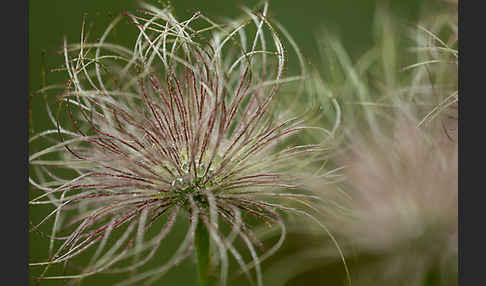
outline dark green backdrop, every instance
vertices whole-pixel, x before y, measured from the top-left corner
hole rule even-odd
[[[41,51],[46,50],[46,69],[61,67],[63,60],[61,55],[56,53],[63,42],[64,35],[70,43],[79,42],[83,14],[86,13],[88,22],[94,24],[91,40],[96,39],[115,15],[125,11],[133,11],[138,6],[135,0],[30,0],[29,9],[29,56],[30,66],[29,75],[30,91],[33,92],[41,87]],[[271,14],[285,26],[300,46],[304,54],[316,65],[320,62],[315,38],[320,27],[325,27],[339,33],[344,44],[353,57],[357,57],[372,45],[372,29],[374,12],[377,0],[274,0],[269,2]],[[178,17],[183,18],[189,16],[191,11],[198,10],[214,18],[238,16],[239,12],[239,5],[253,6],[260,1],[213,0],[209,1],[195,0],[176,0],[172,2]],[[425,1],[415,0],[391,0],[387,2],[394,14],[405,22],[416,20]],[[195,285],[195,267],[190,260],[169,272],[160,285]],[[37,132],[48,127],[42,99],[34,96],[31,101],[33,126]],[[30,261],[38,261],[47,255],[47,241],[35,233],[30,234]],[[99,276],[95,278],[83,280],[83,285],[111,285],[111,276]],[[66,78],[62,73],[47,73],[47,84],[58,83]],[[119,40],[127,44],[132,41],[134,33],[118,33]],[[36,222],[46,211],[34,209],[28,214]],[[63,281],[44,281],[40,285],[64,285]],[[30,275],[39,275],[39,268],[31,268]],[[296,62],[290,57],[289,70],[296,66]],[[322,285],[317,281],[305,281],[309,285]],[[319,277],[325,280],[324,274],[317,274],[312,277]],[[162,247],[174,247],[169,242]],[[154,5],[161,1],[149,1]]]

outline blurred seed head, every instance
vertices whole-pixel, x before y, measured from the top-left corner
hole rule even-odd
[[[348,154],[341,161],[347,168],[345,172],[350,198],[349,202],[345,203],[349,212],[336,220],[334,229],[338,236],[358,250],[361,255],[375,255],[385,258],[373,272],[371,267],[366,267],[358,275],[357,282],[363,285],[371,281],[378,281],[395,285],[407,281],[408,285],[422,285],[432,270],[440,273],[443,285],[454,284],[454,277],[450,277],[451,273],[457,273],[458,213],[458,158],[457,143],[444,141],[439,142],[423,130],[416,128],[417,122],[406,119],[399,119],[396,125],[392,137],[356,138]],[[437,265],[443,266],[437,270]]]
[[[413,41],[405,45],[399,23],[385,7],[378,5],[375,21],[376,44],[358,59],[353,59],[334,35],[323,33],[319,39],[327,73],[313,81],[309,92],[319,98],[322,108],[321,127],[329,129],[334,146],[326,165],[335,168],[332,175],[306,182],[306,187],[321,198],[319,208],[321,222],[328,227],[345,254],[351,273],[353,285],[457,285],[458,234],[457,230],[458,192],[458,119],[457,104],[459,99],[458,84],[457,14],[439,11],[425,18],[408,31]],[[274,278],[283,283],[299,274],[306,275],[310,269],[318,269],[323,273],[331,263],[339,263],[333,241],[320,237],[321,244],[309,247],[310,241],[316,241],[315,232],[309,227],[299,224],[296,231],[310,235],[303,245],[302,250],[277,262],[270,272],[275,273],[284,265],[290,269],[285,275],[276,274]]]

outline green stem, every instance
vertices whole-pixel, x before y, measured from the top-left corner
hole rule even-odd
[[[211,286],[216,285],[216,279],[211,275],[210,266],[210,240],[209,233],[203,221],[199,220],[196,228],[195,237],[195,245],[197,258],[198,276],[200,286]]]

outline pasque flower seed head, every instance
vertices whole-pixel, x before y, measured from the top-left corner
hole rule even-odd
[[[48,104],[47,112],[54,127],[30,138],[32,145],[44,139],[50,146],[30,155],[29,161],[35,174],[30,180],[32,187],[45,193],[29,201],[32,206],[45,205],[54,207],[47,216],[31,225],[37,232],[48,221],[53,221],[50,236],[49,259],[44,262],[33,262],[31,266],[45,266],[41,279],[71,279],[75,281],[92,274],[132,271],[154,258],[162,241],[174,227],[178,213],[185,213],[189,219],[189,229],[171,258],[158,268],[135,274],[119,285],[135,285],[142,281],[150,284],[192,253],[197,226],[202,225],[208,232],[217,258],[213,265],[218,271],[218,280],[225,285],[227,280],[230,255],[234,257],[251,282],[255,279],[249,271],[253,266],[256,271],[256,284],[262,284],[260,262],[277,250],[283,242],[285,227],[279,211],[285,208],[269,199],[282,196],[285,190],[295,190],[296,181],[289,168],[300,156],[308,154],[319,147],[290,145],[289,137],[301,130],[302,119],[295,117],[283,119],[276,112],[277,89],[284,80],[285,51],[278,35],[267,18],[267,3],[255,13],[247,10],[244,20],[218,25],[199,12],[183,21],[176,20],[169,7],[161,9],[145,4],[144,10],[116,18],[97,42],[88,43],[84,26],[80,44],[63,45],[66,72],[69,78],[58,97],[59,107],[56,111]],[[245,220],[246,216],[253,216],[281,229],[281,237],[275,245],[266,250]],[[128,17],[139,32],[132,48],[108,42],[110,34],[119,21]],[[70,261],[89,250],[93,251],[90,262],[80,273],[52,276],[45,274],[51,265]],[[238,237],[246,244],[253,260],[249,265],[233,244]],[[164,225],[151,236],[147,231],[161,219]],[[231,232],[224,234],[221,224],[229,225]],[[300,194],[286,193],[287,198]]]

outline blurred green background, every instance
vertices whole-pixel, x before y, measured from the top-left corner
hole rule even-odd
[[[294,38],[309,61],[317,65],[322,61],[319,55],[316,38],[320,28],[324,27],[338,34],[352,58],[357,58],[373,45],[373,18],[377,4],[386,4],[394,16],[404,23],[414,22],[421,14],[439,4],[439,1],[409,0],[283,0],[272,0],[270,4],[270,14],[282,24]],[[138,6],[135,0],[30,0],[29,9],[29,58],[30,64],[29,77],[30,91],[34,92],[42,87],[42,51],[46,50],[45,65],[47,70],[62,67],[63,57],[58,52],[63,42],[65,36],[68,43],[79,42],[83,15],[87,15],[87,23],[93,25],[90,38],[92,42],[96,40],[114,16],[127,11],[134,11]],[[244,5],[252,8],[260,1],[213,0],[209,1],[195,0],[176,0],[171,2],[175,9],[176,15],[181,19],[188,17],[193,11],[198,10],[216,20],[221,17],[234,17],[240,14],[239,6]],[[194,261],[190,259],[181,265],[173,269],[161,281],[160,285],[197,285]],[[328,273],[337,273],[336,277],[342,277],[342,265],[330,266],[329,271],[316,273],[312,275],[297,277],[290,285],[343,285],[341,278],[334,278]],[[30,101],[34,133],[49,127],[43,100],[40,96],[33,96]],[[30,261],[39,261],[46,257],[48,241],[34,232],[30,232]],[[120,280],[123,276],[100,275],[83,281],[82,285],[112,285],[112,279]],[[134,38],[135,29],[128,29],[116,34],[119,41],[130,46]],[[62,72],[47,73],[46,84],[63,83],[66,77]],[[302,243],[299,237],[290,235],[281,254]],[[32,208],[29,215],[31,219],[38,222],[48,210]],[[174,233],[160,249],[170,249],[176,246],[169,243],[184,234],[183,229]],[[40,285],[64,285],[65,281],[53,280],[40,282]],[[297,61],[290,56],[289,61],[289,71],[297,67]],[[30,269],[30,276],[38,276],[40,268],[34,267]],[[146,1],[156,5],[162,1]],[[155,260],[149,266],[158,265]],[[311,281],[304,277],[313,277]]]

